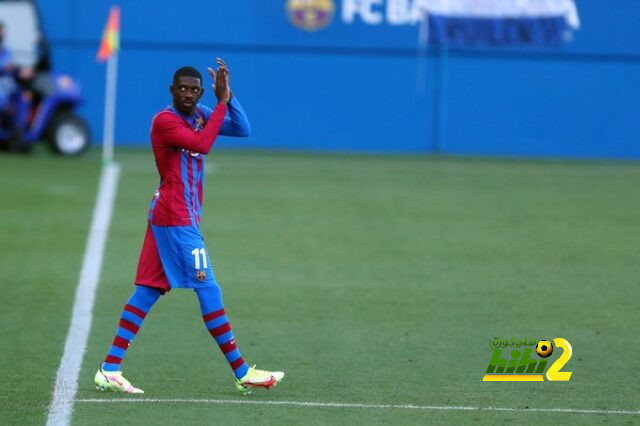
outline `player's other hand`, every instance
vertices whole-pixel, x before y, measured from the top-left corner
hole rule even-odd
[[[218,69],[217,73],[213,68],[208,68],[208,71],[214,82],[213,85],[213,90],[219,102],[225,103],[229,102],[231,95],[231,90],[229,84],[229,74],[228,69],[225,62],[220,58],[215,58],[218,65]]]

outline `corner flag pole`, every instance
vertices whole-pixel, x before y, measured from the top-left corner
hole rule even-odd
[[[116,95],[117,85],[118,54],[115,53],[108,58],[107,65],[106,78],[105,101],[103,127],[103,150],[102,159],[106,162],[111,162],[114,157],[114,142],[115,120]]]
[[[107,61],[106,81],[105,90],[105,101],[103,127],[103,151],[102,158],[104,162],[109,162],[113,161],[114,155],[114,143],[116,103],[117,80],[120,21],[120,10],[118,6],[112,6],[110,10],[108,20],[104,32],[97,58],[99,62]]]

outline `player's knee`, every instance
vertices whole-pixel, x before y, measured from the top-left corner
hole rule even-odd
[[[209,285],[205,287],[199,288],[194,288],[201,303],[209,304],[212,303],[216,304],[221,303],[222,299],[222,292],[220,286],[214,281]]]
[[[146,286],[138,285],[136,287],[136,291],[139,297],[143,298],[147,303],[151,304],[155,302],[159,298],[162,293],[162,290],[155,288]]]

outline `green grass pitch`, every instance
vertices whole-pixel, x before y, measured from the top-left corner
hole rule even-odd
[[[146,403],[76,402],[72,424],[270,424],[577,423],[640,423],[640,415],[525,411],[529,409],[640,410],[640,370],[635,341],[640,323],[640,168],[637,163],[529,161],[215,152],[209,156],[202,229],[223,291],[227,310],[244,358],[261,368],[286,370],[282,385],[241,399],[248,401],[338,402],[371,405],[361,408],[180,402]],[[56,158],[38,150],[34,156],[1,156],[0,253],[2,275],[0,423],[44,424],[64,343],[95,198],[100,165],[97,151],[77,159]],[[159,301],[130,349],[124,367],[126,375],[146,391],[145,399],[238,399],[227,364],[203,326],[194,293],[177,289]],[[94,312],[94,318],[76,398],[110,400],[123,396],[95,391],[91,379],[110,344],[121,308],[129,296],[144,232],[147,208],[158,179],[150,151],[117,151],[122,171]],[[482,383],[491,354],[489,343],[495,337],[566,338],[573,345],[573,356],[564,369],[573,373],[570,382],[514,383]],[[432,410],[372,407],[385,404],[516,408],[522,411]]]

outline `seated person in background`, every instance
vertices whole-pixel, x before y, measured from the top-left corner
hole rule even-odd
[[[4,23],[0,22],[0,110],[4,111],[8,106],[10,102],[10,98],[15,89],[16,84],[14,76],[15,67],[13,63],[13,56],[10,50],[4,45],[5,31]]]
[[[33,96],[31,90],[23,90],[23,86],[28,87],[34,75],[32,67],[17,67],[14,63],[12,54],[9,48],[4,44],[5,34],[6,32],[4,23],[0,22],[0,127],[9,134],[9,139],[10,146],[20,146],[22,142],[22,131],[25,126],[28,119],[28,113],[30,101]]]

